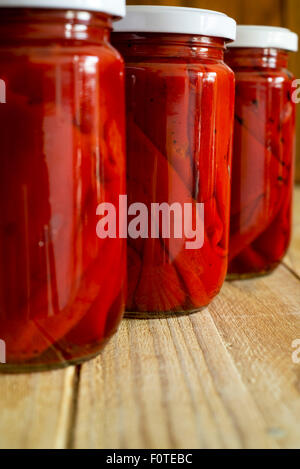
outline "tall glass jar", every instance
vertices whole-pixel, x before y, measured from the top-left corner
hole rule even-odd
[[[5,364],[0,365],[0,372],[18,372],[52,368],[82,361],[95,355],[115,330],[124,310],[124,286],[126,258],[126,245],[122,239],[99,239],[96,234],[98,205],[104,202],[118,205],[118,196],[125,193],[125,108],[124,103],[123,62],[119,54],[109,43],[113,19],[125,12],[125,1],[118,0],[111,4],[103,0],[77,1],[73,9],[74,1],[0,0],[0,75],[3,93],[0,112],[0,340],[5,346]]]
[[[290,242],[292,221],[292,199],[294,178],[295,130],[295,117],[296,105],[293,96],[295,91],[293,74],[288,71],[289,51],[296,51],[298,40],[297,35],[283,28],[244,26],[239,26],[237,39],[226,55],[226,60],[236,74],[236,98],[231,210],[231,226],[229,260],[229,278],[245,278],[268,273],[278,265],[286,253]]]
[[[227,269],[230,197],[230,176],[234,107],[234,74],[223,61],[226,42],[235,38],[236,23],[225,15],[205,10],[170,7],[142,7],[134,6],[128,8],[126,18],[119,22],[113,35],[113,42],[125,59],[126,70],[127,120],[127,171],[128,203],[134,216],[144,205],[147,209],[142,215],[143,229],[131,234],[129,225],[128,252],[128,293],[127,310],[129,314],[140,316],[170,313],[189,313],[208,305],[221,289]]]

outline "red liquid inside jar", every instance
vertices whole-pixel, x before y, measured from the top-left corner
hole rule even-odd
[[[0,78],[5,83],[6,103],[0,106],[0,338],[6,345],[6,365],[0,365],[0,371],[22,371],[61,366],[86,359],[96,354],[115,330],[124,310],[124,284],[126,260],[126,244],[120,239],[99,240],[96,234],[97,217],[96,208],[102,202],[114,203],[118,208],[118,196],[125,193],[124,114],[123,60],[110,44],[111,17],[105,14],[57,10],[1,9],[0,22]]]
[[[292,97],[294,91],[292,74],[287,70],[288,62],[288,53],[280,50],[271,49],[231,48],[226,55],[227,62],[236,73],[236,99],[231,214],[231,226],[229,260],[229,274],[231,278],[249,277],[270,272],[278,265],[286,253],[290,242],[292,224],[291,220],[294,173],[295,137],[295,106]]]
[[[146,205],[150,214],[152,203],[184,206],[189,203],[194,223],[196,221],[197,203],[204,204],[204,245],[198,249],[186,249],[186,237],[177,238],[173,232],[165,238],[161,229],[157,238],[137,239],[128,238],[128,291],[127,312],[134,314],[185,312],[195,311],[208,304],[219,291],[223,283],[227,270],[231,152],[234,106],[234,77],[232,71],[223,62],[225,41],[221,39],[188,35],[145,33],[115,33],[112,40],[125,58],[126,69],[127,119],[127,180],[129,204],[142,203]]]

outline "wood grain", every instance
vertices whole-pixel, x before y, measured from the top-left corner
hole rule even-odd
[[[67,370],[29,375],[0,375],[0,406],[1,410],[0,423],[0,449],[62,449],[66,447],[68,441],[74,389],[75,369],[71,367]]]
[[[296,272],[300,255],[300,188],[295,193],[295,233],[289,257],[292,261],[288,268],[281,266],[273,275],[260,279],[242,282],[226,283],[222,291],[209,308],[193,316],[166,320],[124,321],[119,332],[99,358],[83,366],[80,378],[76,424],[73,443],[76,448],[300,448],[300,366],[292,363],[293,340],[300,338],[300,280]]]

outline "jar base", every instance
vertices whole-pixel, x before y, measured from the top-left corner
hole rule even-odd
[[[124,318],[129,319],[143,320],[156,319],[166,319],[183,317],[199,313],[203,311],[207,306],[207,305],[200,308],[187,310],[188,311],[181,311],[175,312],[177,311],[161,312],[130,312],[130,311],[125,313]]]

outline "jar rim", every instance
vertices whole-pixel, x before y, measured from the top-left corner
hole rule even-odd
[[[223,13],[204,9],[180,7],[143,5],[133,5],[127,6],[125,18],[116,24],[115,29],[116,32],[130,32],[184,34],[189,34],[223,38],[229,41],[235,40],[236,36],[236,21]]]
[[[229,47],[234,48],[262,48],[266,49],[269,48],[280,49],[292,52],[298,52],[298,35],[287,28],[266,26],[250,25],[237,25],[237,37],[235,42],[229,44]]]
[[[50,0],[0,0],[0,8],[30,8],[53,9],[64,9],[73,10],[92,11],[112,15],[115,19],[119,19],[125,16],[126,3],[125,0]]]

